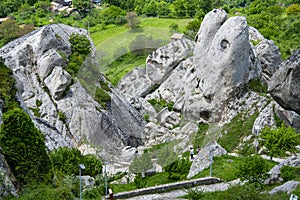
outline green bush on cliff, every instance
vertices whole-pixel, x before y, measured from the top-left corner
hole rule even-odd
[[[52,174],[52,168],[50,159],[46,151],[46,148],[43,136],[39,130],[35,128],[35,127],[29,116],[21,109],[17,108],[9,111],[3,114],[3,123],[0,130],[0,144],[2,148],[2,152],[18,181],[21,185],[25,185],[30,183],[39,182],[47,182],[51,180]]]

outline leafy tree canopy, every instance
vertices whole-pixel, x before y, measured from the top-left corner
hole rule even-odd
[[[284,123],[283,122],[279,128],[272,128],[266,127],[262,130],[260,134],[260,138],[262,143],[266,148],[268,154],[269,154],[272,160],[273,155],[274,156],[283,156],[286,151],[288,151],[292,153],[296,152],[296,146],[300,144],[300,140],[299,135],[294,129],[290,127],[286,127]]]

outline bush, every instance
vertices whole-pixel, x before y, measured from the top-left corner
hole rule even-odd
[[[190,162],[188,158],[180,158],[182,159],[177,159],[174,161],[169,165],[163,168],[165,171],[169,173],[169,177],[167,178],[174,180],[184,180],[189,172],[190,168],[192,163]]]
[[[108,107],[108,103],[109,103],[111,99],[110,95],[106,92],[102,88],[96,87],[95,98],[96,101],[100,104],[102,108],[107,109]]]
[[[284,165],[286,166],[283,166],[280,170],[281,174],[281,178],[282,177],[284,181],[295,180],[295,179],[299,180],[300,176],[300,167],[295,167]]]
[[[268,166],[265,160],[259,156],[255,155],[256,156],[249,156],[244,158],[244,162],[239,166],[238,176],[243,180],[248,180],[250,184],[251,183],[256,183],[261,184],[268,176],[267,171],[268,173]]]
[[[82,170],[82,175],[86,175],[95,176],[102,173],[102,165],[100,160],[98,159],[93,155],[81,155],[80,151],[79,150],[74,148],[60,147],[59,149],[52,151],[50,155],[53,162],[54,169],[61,172],[66,175],[70,175],[78,174],[79,172],[79,164],[84,164],[86,169]]]
[[[144,178],[142,177],[141,173],[138,173],[135,178],[134,181],[136,188],[144,188],[146,186],[146,182]]]
[[[25,185],[31,183],[37,182],[38,183],[43,182],[47,182],[51,180],[52,173],[51,168],[51,162],[49,157],[46,151],[46,148],[43,136],[38,129],[36,129],[33,123],[28,115],[21,109],[17,108],[7,112],[3,114],[3,123],[0,130],[0,143],[2,148],[2,152],[6,159],[14,174],[21,185]]]

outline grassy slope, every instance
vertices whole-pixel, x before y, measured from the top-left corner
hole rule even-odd
[[[170,24],[174,23],[178,24],[178,28],[180,32],[184,31],[185,27],[191,19],[176,19],[154,18],[141,18],[140,30],[135,31],[129,30],[125,25],[121,26],[108,26],[105,30],[93,33],[91,35],[95,45],[98,53],[97,57],[100,64],[100,69],[110,80],[114,85],[127,73],[135,67],[144,67],[145,61],[145,55],[138,58],[132,59],[132,62],[129,61],[112,64],[117,59],[114,55],[117,50],[121,48],[125,48],[129,53],[129,45],[137,36],[141,35],[155,39],[159,39],[163,41],[162,44],[166,44],[170,41],[170,37],[172,33],[169,28]]]

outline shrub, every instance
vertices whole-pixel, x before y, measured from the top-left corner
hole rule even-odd
[[[135,178],[134,181],[134,185],[135,183],[136,188],[144,188],[146,186],[146,182],[144,178],[142,177],[141,173],[138,173]]]
[[[255,155],[256,156],[249,156],[244,158],[244,162],[240,165],[237,172],[239,177],[243,180],[248,180],[250,184],[251,183],[258,183],[260,184],[267,178],[268,174],[267,175],[268,170],[268,166],[265,160],[259,156]]]
[[[79,164],[84,164],[86,169],[82,170],[82,175],[86,175],[95,176],[98,174],[102,173],[102,165],[100,160],[98,159],[93,155],[81,155],[80,151],[79,150],[74,148],[60,147],[60,148],[51,152],[50,155],[53,162],[54,169],[57,171],[61,171],[63,174],[70,175],[78,174],[79,170]]]
[[[38,129],[36,129],[33,123],[30,118],[25,112],[18,108],[7,112],[3,114],[3,123],[0,130],[0,143],[2,148],[2,152],[5,156],[8,163],[17,179],[21,185],[24,185],[35,182],[48,182],[51,178],[52,173],[51,168],[51,162],[49,157],[46,151],[46,148],[43,136]]]
[[[282,177],[284,181],[295,180],[295,179],[299,180],[300,176],[300,167],[295,167],[284,165],[286,166],[283,166],[280,170],[281,174],[281,178]]]
[[[97,87],[96,86],[95,99],[102,107],[102,108],[107,109],[108,107],[107,103],[108,104],[110,102],[111,98],[109,94],[105,92],[106,91],[101,88]]]
[[[163,168],[165,171],[169,173],[169,177],[167,178],[174,180],[181,180],[185,179],[190,169],[192,163],[190,162],[188,158],[180,158],[182,159],[177,159],[174,161],[169,165]]]

